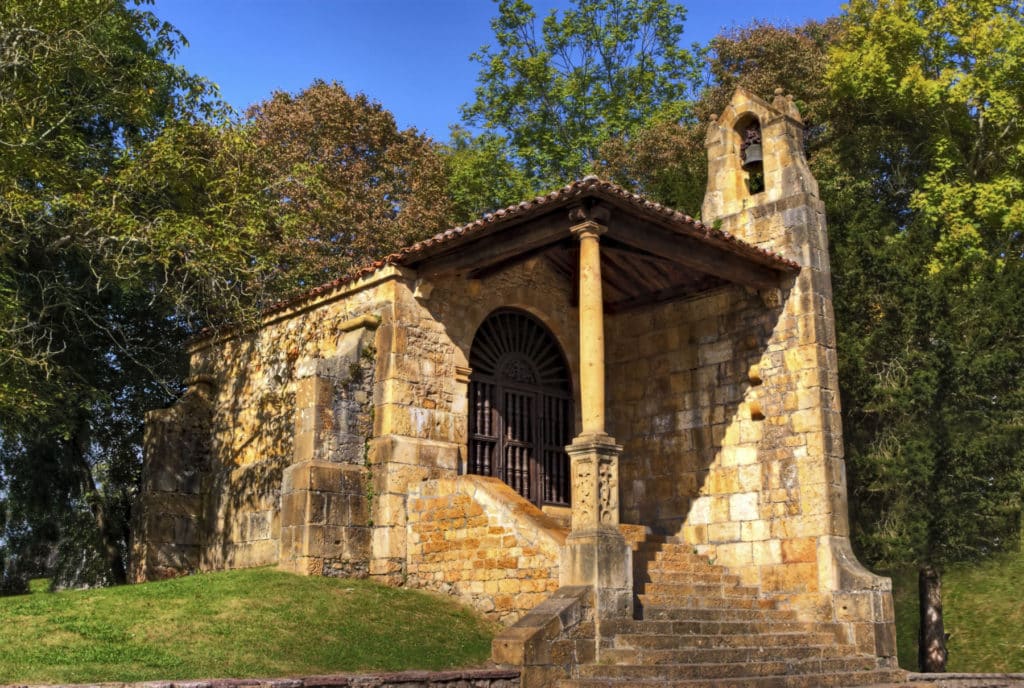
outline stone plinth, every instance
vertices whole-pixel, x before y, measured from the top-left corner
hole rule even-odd
[[[561,554],[560,584],[564,586],[588,585],[594,588],[594,609],[600,637],[600,619],[631,618],[633,589],[632,576],[632,552],[618,528],[618,458],[622,448],[609,436],[604,433],[578,436],[567,449],[570,456],[573,479],[573,498],[572,529]]]

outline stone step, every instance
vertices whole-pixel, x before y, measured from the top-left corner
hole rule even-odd
[[[653,619],[647,618],[642,620],[628,620],[606,621],[602,623],[602,632],[611,634],[646,635],[732,635],[755,634],[809,633],[825,633],[836,639],[842,638],[845,630],[841,624],[833,622],[803,622],[792,619],[784,620],[749,619],[741,620],[733,620],[716,618],[696,619]],[[691,613],[699,613],[699,610],[690,610]]]
[[[858,655],[854,646],[818,645],[798,644],[791,646],[781,646],[769,647],[760,646],[738,647],[694,647],[678,649],[661,649],[609,648],[601,650],[601,662],[624,665],[709,664],[792,661],[851,658]]]
[[[577,670],[577,678],[634,679],[660,679],[668,681],[682,680],[780,676],[850,672],[864,672],[877,670],[877,660],[873,657],[860,656],[856,657],[825,658],[819,657],[791,660],[766,658],[762,661],[713,662],[690,664],[679,663],[653,664],[606,664],[602,659],[599,663],[579,666]]]
[[[770,648],[809,645],[830,646],[836,643],[835,633],[791,631],[774,633],[721,633],[709,634],[691,633],[671,635],[621,633],[615,636],[614,647],[660,650],[694,648]]]
[[[682,551],[663,549],[653,551],[647,550],[638,550],[636,557],[646,561],[655,568],[669,568],[681,570],[714,571],[722,569],[709,562],[706,557]]]
[[[904,672],[891,670],[874,670],[870,671],[761,677],[750,677],[714,679],[667,680],[663,679],[632,679],[628,680],[599,678],[581,679],[564,679],[558,682],[558,688],[773,688],[852,688],[905,682]]]
[[[674,539],[651,535],[641,528],[630,525],[624,532],[634,552],[634,580],[641,619],[603,622],[599,663],[577,666],[574,679],[559,681],[560,688],[818,688],[865,686],[906,681],[903,672],[880,665],[877,658],[860,654],[847,641],[847,627],[837,623],[798,621],[795,611],[779,609],[777,601],[761,597],[759,588],[742,585],[739,577],[694,551],[693,547]]]
[[[638,595],[644,618],[719,618],[731,621],[749,619],[755,620],[759,619],[785,621],[797,618],[797,613],[789,609],[772,609],[772,600],[759,600],[740,597],[682,597],[644,594]]]
[[[633,548],[638,555],[647,558],[669,559],[699,563],[706,565],[712,565],[707,556],[695,552],[692,546],[680,543],[651,541],[643,543]]]
[[[740,585],[740,577],[727,573],[723,570],[707,572],[678,571],[673,569],[659,568],[652,568],[637,573],[634,578],[634,583],[683,584],[690,583],[707,584]]]
[[[718,583],[695,582],[656,582],[646,583],[642,595],[679,596],[722,597],[726,598],[741,597],[751,599],[757,599],[760,593],[758,588],[749,586],[729,585]]]

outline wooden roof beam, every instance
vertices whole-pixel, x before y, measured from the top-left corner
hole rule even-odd
[[[470,243],[457,243],[453,249],[409,263],[411,267],[421,270],[425,276],[473,271],[478,273],[498,264],[513,262],[520,256],[527,253],[534,254],[538,251],[569,237],[569,225],[563,211],[550,216],[529,221],[517,227],[503,227],[501,231],[479,237]]]
[[[758,289],[777,287],[783,277],[782,273],[732,252],[703,242],[696,238],[668,231],[646,222],[641,223],[620,214],[609,223],[609,238],[621,243],[649,253],[691,270],[715,276],[730,282]]]

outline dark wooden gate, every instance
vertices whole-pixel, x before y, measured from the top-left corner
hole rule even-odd
[[[494,313],[483,323],[475,336],[470,354],[469,425],[470,434],[468,472],[499,477],[523,496],[536,504],[570,505],[569,460],[564,448],[572,440],[573,418],[570,372],[556,340],[536,318],[520,311],[502,310]]]

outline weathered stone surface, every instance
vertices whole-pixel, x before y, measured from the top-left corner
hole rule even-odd
[[[406,535],[406,584],[454,594],[488,617],[507,623],[513,622],[532,609],[559,587],[559,549],[565,542],[567,530],[496,478],[469,475],[456,478],[433,480],[409,487]]]
[[[382,673],[353,673],[283,678],[261,678],[241,679],[233,678],[183,681],[153,681],[130,683],[111,682],[102,684],[106,688],[363,688],[516,688],[519,684],[520,671],[512,669],[490,668],[440,671],[413,671]],[[57,684],[51,688],[84,688],[95,684]],[[11,684],[0,688],[30,688],[19,684]]]

